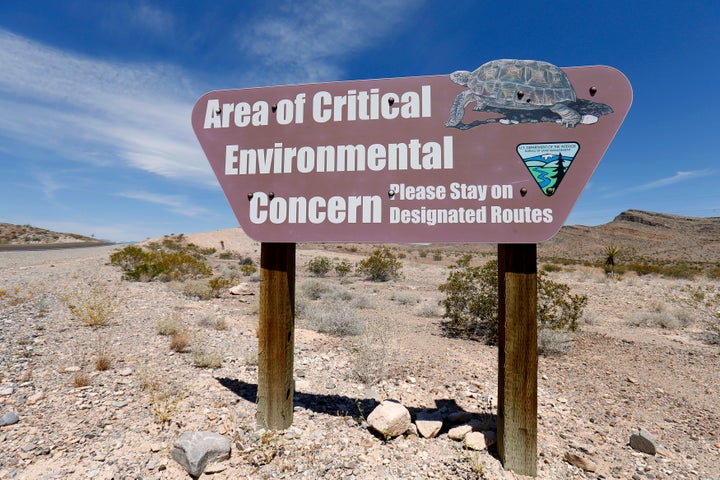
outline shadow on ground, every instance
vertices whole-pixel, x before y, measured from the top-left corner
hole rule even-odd
[[[351,416],[359,422],[367,417],[379,403],[375,398],[353,398],[341,395],[296,392],[294,396],[294,407],[299,407],[316,413],[337,416]],[[453,413],[468,413],[465,421],[477,425],[479,430],[495,430],[497,423],[496,415],[487,412],[483,413],[467,412],[458,405],[454,399],[435,399],[435,408],[406,407],[409,411],[413,421],[417,421],[418,416],[422,417],[433,412],[440,411],[446,416]],[[220,384],[238,396],[251,403],[256,403],[257,395],[257,384],[249,383],[239,380],[226,377],[215,378]],[[453,425],[446,421],[440,433],[446,433]]]

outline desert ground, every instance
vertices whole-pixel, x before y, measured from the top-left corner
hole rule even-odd
[[[374,245],[314,244],[297,246],[297,319],[295,335],[295,389],[293,426],[281,432],[260,431],[256,425],[258,284],[256,275],[238,278],[245,284],[240,296],[223,291],[219,298],[201,299],[188,295],[188,288],[175,282],[131,282],[122,279],[121,269],[108,263],[110,254],[124,246],[113,245],[48,251],[0,251],[0,417],[10,421],[0,428],[0,479],[178,479],[191,478],[171,456],[173,444],[185,431],[212,431],[231,439],[231,458],[210,465],[201,478],[218,479],[503,479],[526,478],[503,470],[495,449],[475,451],[448,437],[449,421],[435,438],[425,438],[412,431],[388,441],[369,430],[366,417],[381,400],[394,399],[406,406],[414,418],[427,413],[467,412],[474,423],[492,431],[497,411],[497,347],[443,335],[439,286],[447,278],[449,264],[468,251],[481,263],[495,255],[492,245],[391,245],[402,263],[402,279],[374,283],[357,275],[312,277],[306,263],[320,256],[354,263],[368,256]],[[589,296],[579,331],[559,340],[558,353],[540,356],[538,378],[538,479],[720,479],[720,349],[716,330],[720,308],[720,281],[701,276],[685,280],[629,273],[610,279],[600,267],[575,264],[547,273],[552,279],[570,285],[573,293]],[[234,229],[185,236],[193,244],[234,252],[259,264],[260,245]],[[115,308],[107,325],[88,326],[79,321],[71,306],[92,297],[107,297]],[[352,334],[320,333],[310,320],[310,312],[328,311],[358,326]],[[652,455],[632,449],[628,438],[642,427],[656,439],[657,453]],[[179,322],[187,336],[188,347],[173,351],[161,326]],[[551,258],[568,247],[562,238],[539,252]],[[217,272],[237,268],[237,260],[213,258]],[[592,472],[569,463],[569,453],[592,462]],[[601,256],[597,249],[582,254]]]

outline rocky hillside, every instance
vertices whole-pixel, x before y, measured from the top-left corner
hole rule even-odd
[[[563,227],[556,237],[540,245],[540,255],[548,257],[560,257],[596,261],[601,259],[607,246],[614,245],[629,257],[669,261],[700,262],[720,262],[720,217],[697,218],[635,210],[629,210],[620,214],[612,221],[606,224],[592,227],[577,225]]]
[[[77,234],[56,232],[28,225],[17,225],[5,223],[0,223],[0,246],[29,245],[71,244],[78,243],[100,244],[105,243],[97,239]]]

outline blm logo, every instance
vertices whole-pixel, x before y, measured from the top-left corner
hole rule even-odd
[[[517,151],[528,170],[543,193],[547,196],[551,196],[557,191],[576,156],[580,146],[574,142],[566,142],[564,143],[543,143],[523,144],[517,145]]]

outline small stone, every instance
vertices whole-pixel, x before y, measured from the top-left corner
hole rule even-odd
[[[488,447],[485,440],[485,435],[481,432],[470,432],[465,435],[464,440],[465,446],[471,449],[479,451],[484,450]]]
[[[448,432],[448,438],[457,441],[462,441],[466,435],[472,431],[472,426],[468,425],[462,425],[452,428]]]
[[[133,373],[133,369],[128,367],[129,368],[124,368],[117,371],[118,375],[123,376],[129,376]]]
[[[651,455],[655,455],[657,452],[657,444],[655,439],[650,433],[645,430],[641,428],[638,432],[631,435],[630,440],[630,446],[635,450]]]
[[[69,373],[73,373],[78,372],[82,369],[78,366],[69,366],[64,369],[64,372]]]
[[[3,387],[0,387],[0,396],[8,396],[13,394],[14,392],[14,388],[11,386],[7,386]]]
[[[129,402],[126,400],[122,400],[120,401],[116,401],[112,402],[112,406],[115,408],[121,408],[127,406]]]
[[[34,394],[29,396],[27,399],[27,404],[32,405],[44,399],[45,395],[43,391],[39,391]]]
[[[564,458],[568,463],[581,469],[588,472],[595,472],[598,466],[592,461],[580,455],[576,454],[572,452],[566,452]]]
[[[6,413],[0,417],[0,427],[5,426],[12,425],[19,422],[19,417],[17,413],[12,411]]]

